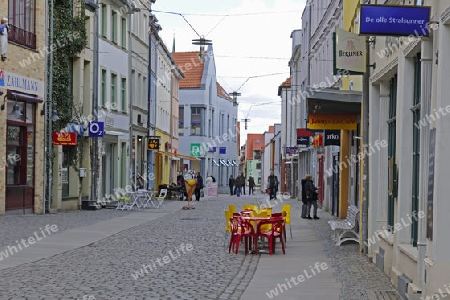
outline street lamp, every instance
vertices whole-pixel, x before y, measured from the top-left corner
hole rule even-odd
[[[203,60],[204,56],[204,46],[207,45],[212,45],[212,41],[204,38],[204,36],[202,36],[198,39],[193,39],[192,42],[193,45],[200,45],[200,59]]]
[[[230,96],[234,97],[233,98],[233,106],[238,106],[237,97],[242,95],[240,94],[242,93],[240,93],[236,91],[232,91],[234,92],[230,93]]]
[[[51,115],[50,118],[52,121],[56,121],[60,119],[59,115],[58,114],[56,109],[52,109]],[[44,102],[44,106],[43,108],[40,112],[40,115],[43,116],[45,115],[45,106],[47,102],[47,101]]]
[[[21,116],[23,115],[21,111],[20,112],[20,108],[16,101],[14,105],[13,106],[12,110],[9,115],[16,116]]]

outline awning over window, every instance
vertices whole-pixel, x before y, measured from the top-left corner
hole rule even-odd
[[[181,158],[179,159],[194,160],[201,160],[198,157],[186,155],[180,154],[178,153],[174,154],[176,153],[171,153],[175,156]]]

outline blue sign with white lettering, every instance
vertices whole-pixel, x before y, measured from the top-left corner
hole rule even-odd
[[[429,31],[430,7],[420,6],[397,6],[375,5],[361,5],[360,22],[360,35],[375,35],[398,36],[407,36],[411,35],[416,36],[429,36]]]
[[[103,137],[104,135],[104,122],[90,122],[89,125],[89,137]]]

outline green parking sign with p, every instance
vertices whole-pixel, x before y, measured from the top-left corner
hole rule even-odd
[[[193,156],[201,156],[201,147],[200,143],[191,143],[190,146],[190,154]]]

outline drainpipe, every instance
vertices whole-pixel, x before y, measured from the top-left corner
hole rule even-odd
[[[53,53],[49,52],[46,57],[45,64],[47,79],[46,93],[45,98],[47,103],[44,107],[45,111],[44,126],[44,145],[45,149],[44,154],[44,175],[43,198],[43,215],[47,212],[47,204],[50,209],[52,190],[51,178],[52,170],[52,165],[49,152],[52,147],[50,139],[51,137],[52,127],[50,116],[51,111],[49,108],[52,101],[52,84],[51,84],[53,76],[52,72],[53,68]],[[45,31],[45,37],[48,42],[49,50],[53,45],[53,1],[48,1],[45,6],[46,24],[47,31]]]
[[[128,16],[129,29],[128,32],[128,75],[130,79],[129,98],[129,165],[131,184],[134,190],[136,186],[135,165],[133,162],[133,148],[134,144],[133,137],[133,112],[134,82],[132,74],[132,17],[133,11]],[[137,150],[135,147],[135,151]],[[136,153],[135,156],[136,159]]]
[[[363,160],[363,196],[361,202],[361,217],[360,217],[362,226],[361,231],[361,235],[362,241],[360,249],[361,253],[367,255],[368,253],[368,247],[367,243],[368,235],[368,219],[369,185],[369,161],[367,156]],[[369,134],[368,130],[369,126],[369,91],[370,85],[369,81],[370,75],[370,44],[369,39],[370,38],[366,37],[366,59],[365,63],[366,65],[366,70],[363,76],[362,120],[361,120],[363,131],[363,147],[369,144]]]
[[[92,114],[94,121],[98,121],[98,98],[99,90],[98,92],[99,69],[99,26],[98,5],[94,12],[94,37],[93,60],[93,83],[92,110]],[[91,193],[90,200],[95,201],[97,197],[97,188],[98,150],[98,138],[92,138],[91,169]]]

